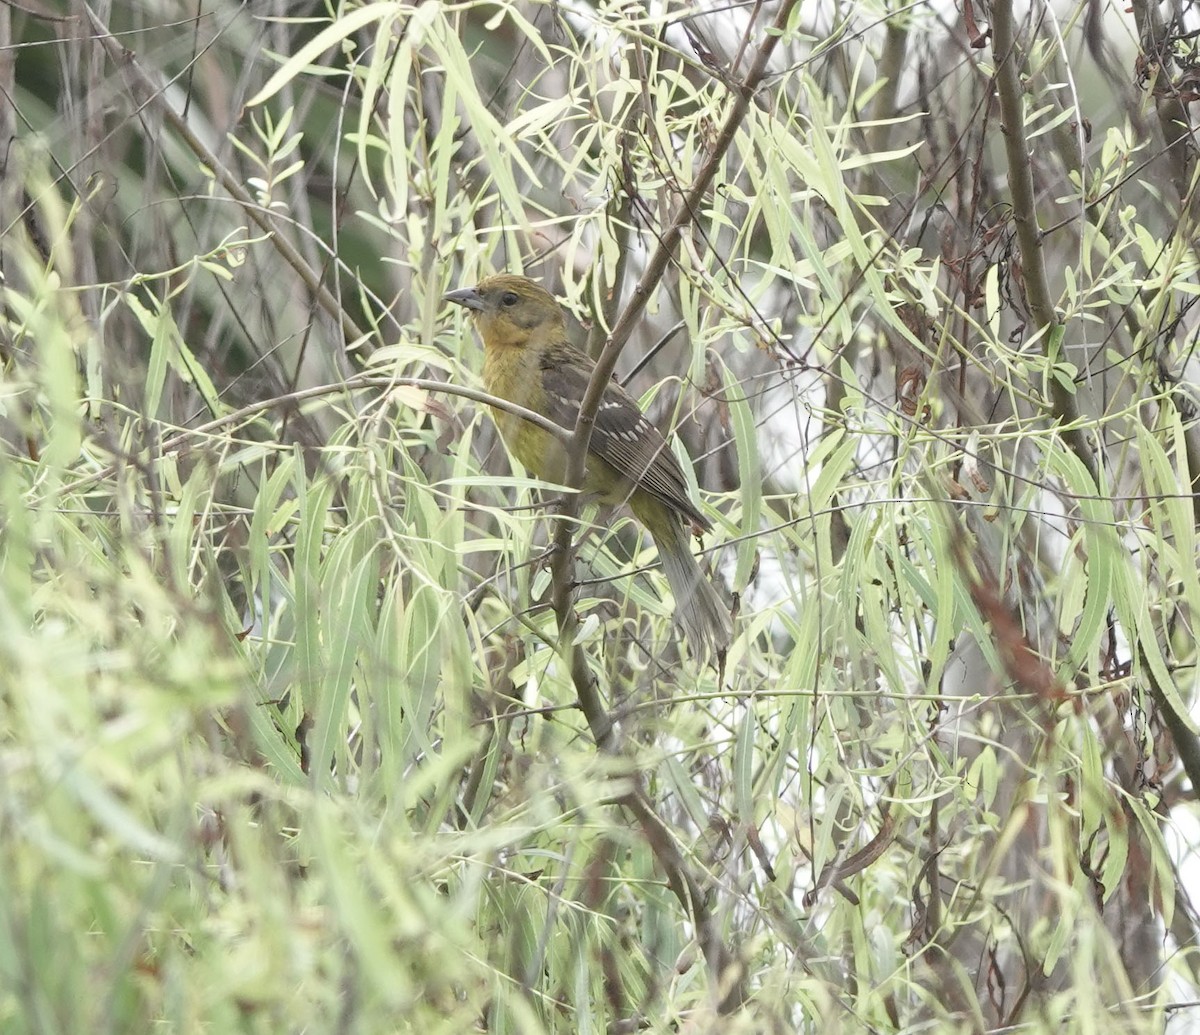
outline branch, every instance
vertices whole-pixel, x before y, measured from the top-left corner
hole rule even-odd
[[[367,338],[323,283],[324,277],[311,267],[305,258],[284,234],[272,215],[255,201],[229,169],[213,154],[167,101],[164,93],[141,68],[133,52],[119,42],[86,2],[82,7],[98,39],[113,63],[124,71],[137,104],[141,107],[155,105],[179,137],[256,225],[268,234],[274,248],[299,277],[328,316],[339,325],[349,346]]]
[[[296,404],[329,395],[338,395],[365,388],[381,388],[410,387],[432,392],[458,396],[512,413],[541,428],[565,443],[570,443],[574,433],[534,411],[476,389],[427,378],[360,374],[349,377],[341,383],[313,387],[257,401],[230,412],[197,427],[180,431],[161,444],[160,453],[165,454],[178,450],[194,439],[211,435],[244,422],[272,409]],[[115,473],[116,465],[109,465],[56,490],[56,494],[67,494],[81,490]]]
[[[622,351],[642,315],[650,297],[663,277],[686,227],[691,224],[713,182],[756,91],[766,73],[770,58],[798,0],[784,0],[745,80],[737,88],[733,104],[709,156],[664,233],[607,340],[597,362],[578,414],[564,484],[574,489],[582,485],[590,439],[600,402]],[[560,635],[564,635],[573,623],[571,592],[573,584],[572,525],[579,503],[576,495],[567,499],[555,535],[554,607],[559,620]],[[581,695],[581,706],[599,719],[603,708],[598,701],[585,701]],[[605,733],[609,724],[601,719],[599,730],[593,728],[593,734]],[[591,688],[590,676],[583,683]]]
[[[1165,143],[1172,181],[1180,200],[1182,211],[1187,211],[1195,201],[1191,183],[1195,164],[1195,143],[1187,110],[1177,89],[1172,86],[1171,74],[1175,64],[1170,53],[1166,30],[1157,4],[1142,0],[1134,0],[1131,7],[1134,14],[1143,58],[1157,67],[1157,81],[1153,94],[1156,112]]]
[[[1156,677],[1143,649],[1140,644],[1136,647],[1140,669],[1145,675],[1147,689],[1168,728],[1175,743],[1176,751],[1191,785],[1191,799],[1195,800],[1200,794],[1200,740],[1193,731],[1187,719],[1182,716]]]
[[[1017,233],[1026,285],[1026,295],[1035,321],[1044,329],[1043,348],[1049,348],[1051,335],[1061,327],[1051,301],[1039,229],[1036,219],[1032,174],[1022,112],[1022,101],[1016,69],[1011,0],[996,0],[993,6],[993,41],[997,62],[997,78]],[[1150,673],[1149,688],[1176,740],[1182,762],[1194,789],[1200,774],[1200,742],[1184,718],[1177,713],[1166,693]],[[1098,489],[1100,484],[1093,454],[1078,424],[1080,419],[1076,397],[1051,375],[1053,413],[1068,426],[1063,429],[1064,439],[1084,464]],[[1177,142],[1168,138],[1174,160],[1179,161],[1174,146]],[[1139,647],[1139,655],[1145,671],[1150,672]],[[1177,177],[1187,170],[1176,169]],[[1181,196],[1181,202],[1186,200],[1186,190]],[[1195,486],[1196,471],[1191,471]],[[1156,38],[1149,28],[1151,41]]]
[[[1017,69],[1012,0],[997,0],[993,5],[993,52],[997,63],[996,72],[1013,210],[1026,297],[1034,322],[1042,332],[1040,346],[1050,362],[1054,362],[1061,325],[1051,296],[1036,211],[1036,198],[1028,143],[1025,133],[1022,92]],[[1050,374],[1051,412],[1061,426],[1064,439],[1099,486],[1095,457],[1080,425],[1081,418],[1076,395]]]
[[[621,353],[669,265],[685,230],[694,220],[742,123],[798,0],[783,0],[743,82],[733,85],[734,100],[707,159],[672,218],[603,347],[580,408],[568,457],[565,484],[572,489],[581,487],[596,413]],[[634,816],[666,877],[670,888],[695,924],[696,934],[711,973],[718,982],[733,979],[718,1008],[723,1015],[736,1010],[745,1000],[744,980],[735,973],[736,957],[724,944],[706,890],[707,884],[692,874],[671,835],[638,780],[634,789],[619,800]],[[564,498],[554,535],[552,598],[558,624],[560,649],[567,661],[580,705],[598,748],[616,755],[621,751],[616,731],[582,648],[573,642],[576,623],[573,607],[574,567],[572,528],[580,504],[578,492]]]

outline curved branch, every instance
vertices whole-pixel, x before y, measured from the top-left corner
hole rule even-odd
[[[733,85],[734,100],[705,163],[679,205],[603,347],[580,408],[569,450],[565,484],[573,489],[582,485],[588,449],[599,404],[621,353],[669,265],[685,230],[694,220],[725,159],[798,0],[783,0],[774,20],[757,49],[753,62],[743,82]],[[706,890],[709,884],[692,873],[639,781],[620,801],[633,815],[667,878],[669,887],[692,919],[711,974],[727,991],[719,1004],[722,1015],[735,1011],[746,999],[735,955],[724,943]],[[554,537],[552,600],[558,624],[560,648],[567,660],[582,711],[598,747],[615,755],[621,750],[615,727],[581,647],[575,644],[573,526],[579,505],[577,492],[564,498]]]
[[[1166,147],[1171,177],[1183,210],[1187,210],[1195,202],[1192,187],[1196,145],[1188,112],[1177,89],[1171,85],[1171,70],[1174,63],[1168,50],[1167,31],[1157,4],[1142,0],[1136,0],[1131,4],[1143,57],[1157,68],[1158,83],[1153,91],[1155,110]]]
[[[997,0],[993,5],[993,52],[996,62],[996,78],[1015,223],[1026,297],[1033,320],[1041,331],[1040,348],[1052,363],[1062,327],[1050,291],[1040,228],[1037,221],[1035,192],[1029,146],[1025,133],[1022,91],[1017,70],[1012,0]],[[1082,429],[1077,397],[1057,378],[1050,376],[1050,410],[1061,426],[1064,439],[1099,486],[1095,457]]]
[[[196,427],[179,431],[161,444],[160,453],[166,454],[176,451],[193,439],[213,434],[251,419],[262,413],[284,405],[292,406],[313,399],[368,388],[410,387],[432,392],[454,395],[510,412],[539,427],[565,443],[570,443],[574,433],[534,411],[477,389],[427,378],[370,374],[358,374],[339,383],[312,387],[253,402]],[[80,491],[116,472],[116,465],[109,465],[56,490],[59,494]]]

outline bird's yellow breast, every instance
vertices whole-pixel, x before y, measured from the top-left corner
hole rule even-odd
[[[534,350],[493,346],[485,351],[484,384],[490,393],[540,414],[547,413],[539,355]],[[490,407],[491,414],[510,453],[529,471],[541,480],[560,485],[565,482],[567,453],[564,443],[547,431],[506,410]],[[625,502],[633,487],[611,465],[593,453],[589,453],[582,489],[586,495],[611,504]]]

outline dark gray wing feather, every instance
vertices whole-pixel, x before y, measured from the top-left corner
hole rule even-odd
[[[711,524],[689,499],[687,483],[677,460],[664,438],[642,413],[636,401],[614,381],[605,390],[597,415],[590,445],[592,450],[610,464],[622,476],[636,483],[702,529],[710,528]],[[543,357],[543,380],[549,411],[548,416],[561,426],[573,429],[594,365],[590,357],[571,348],[572,363],[564,364],[548,357]]]

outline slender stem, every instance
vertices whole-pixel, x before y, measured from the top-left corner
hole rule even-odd
[[[284,405],[291,406],[324,396],[345,394],[350,391],[372,388],[387,389],[398,387],[410,387],[432,392],[454,395],[510,412],[543,429],[565,443],[572,441],[573,431],[560,426],[534,411],[476,389],[427,378],[358,374],[338,383],[312,387],[254,402],[193,428],[182,430],[163,442],[160,449],[163,454],[169,454],[195,440],[247,421],[261,414]],[[62,493],[76,492],[113,474],[116,465],[109,465],[55,491]]]
[[[733,85],[733,102],[708,157],[671,220],[602,349],[581,405],[568,455],[565,485],[574,488],[581,487],[596,413],[622,351],[672,260],[685,228],[693,222],[722,165],[798,0],[784,0],[770,29],[760,43],[748,74],[740,84]],[[745,999],[744,981],[734,977],[737,968],[735,956],[724,943],[703,881],[693,874],[638,779],[633,790],[619,800],[632,813],[665,874],[670,888],[695,923],[697,939],[716,982],[731,981],[720,1003],[721,1013],[733,1012]],[[564,499],[554,538],[552,598],[558,624],[560,648],[567,660],[581,709],[598,746],[608,753],[618,754],[621,748],[614,723],[608,712],[584,651],[575,643],[573,526],[579,505],[578,493]]]
[[[1017,69],[1012,0],[995,0],[992,10],[993,48],[1012,203],[1026,299],[1034,322],[1041,331],[1040,348],[1053,361],[1051,350],[1057,349],[1061,324],[1052,299],[1036,211],[1036,197],[1029,146],[1025,132],[1023,95]],[[1095,458],[1081,427],[1077,396],[1055,377],[1049,376],[1051,413],[1062,426],[1063,438],[1100,487]]]
[[[143,106],[155,105],[175,132],[256,225],[269,235],[273,247],[300,278],[325,313],[340,326],[348,346],[362,342],[366,336],[323,283],[323,275],[314,270],[277,223],[272,214],[257,203],[228,168],[223,165],[166,99],[166,94],[142,69],[133,52],[121,44],[86,3],[82,6],[100,43],[114,64],[124,71],[137,103]]]
[[[720,168],[749,107],[753,95],[766,73],[772,54],[798,0],[784,0],[773,24],[760,46],[747,77],[735,90],[734,101],[709,156],[665,231],[607,340],[598,360],[580,408],[564,482],[570,487],[579,487],[582,483],[595,416],[618,359],[666,270],[687,226],[692,223]],[[575,498],[567,498],[563,518],[556,531],[555,609],[563,632],[571,621],[571,591],[573,579],[573,560],[571,554],[572,520],[579,504]]]

